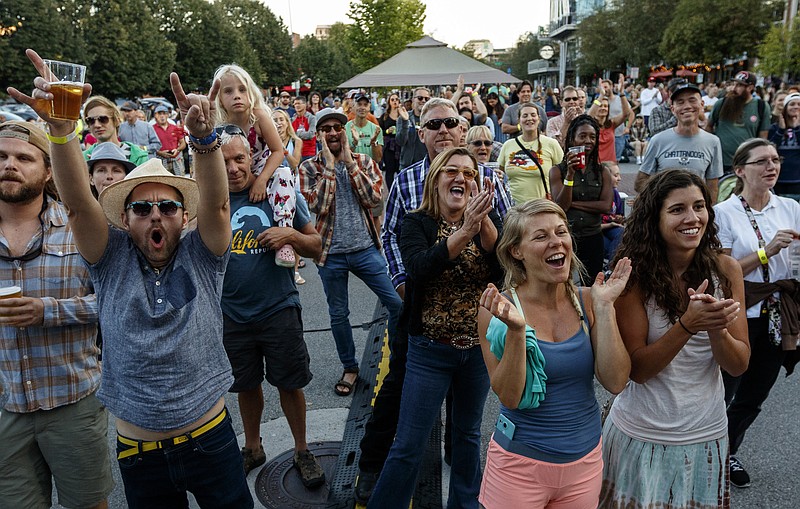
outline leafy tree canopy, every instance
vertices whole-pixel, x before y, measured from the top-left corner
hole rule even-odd
[[[423,28],[425,17],[425,5],[419,0],[361,0],[351,2],[348,15],[353,22],[348,28],[348,40],[357,72],[362,72],[384,61],[403,50],[407,44],[419,39],[424,35]]]

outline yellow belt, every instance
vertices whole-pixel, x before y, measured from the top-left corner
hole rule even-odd
[[[209,431],[221,423],[222,423],[227,414],[226,409],[223,409],[216,417],[202,426],[192,431],[182,435],[158,441],[154,441],[142,442],[130,439],[124,436],[118,435],[118,441],[123,444],[132,447],[118,453],[118,460],[137,454],[160,449],[164,449],[170,446],[181,444],[189,440],[189,438],[195,438]]]

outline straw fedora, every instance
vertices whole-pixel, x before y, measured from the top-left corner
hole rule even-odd
[[[121,218],[125,208],[125,202],[134,188],[141,184],[148,183],[156,183],[168,185],[178,190],[183,198],[182,202],[190,220],[196,216],[199,198],[199,189],[194,179],[174,175],[165,168],[159,159],[154,158],[137,167],[127,175],[124,179],[113,184],[104,189],[99,196],[99,202],[109,222],[120,229],[124,229]]]

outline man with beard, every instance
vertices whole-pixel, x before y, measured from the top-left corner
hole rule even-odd
[[[394,288],[400,296],[404,298],[406,276],[398,245],[403,219],[407,213],[416,209],[421,205],[425,178],[429,170],[431,162],[439,153],[459,145],[463,132],[454,103],[448,99],[435,98],[427,102],[421,113],[421,126],[418,135],[426,150],[426,155],[421,161],[401,171],[396,178],[387,201],[386,218],[382,233],[383,246]],[[365,428],[365,434],[360,445],[359,473],[353,495],[358,502],[365,503],[369,499],[388,455],[396,432],[408,346],[406,333],[390,330],[389,345],[391,352],[389,370],[382,383],[381,388],[375,400],[372,414]],[[494,207],[502,217],[513,204],[506,186],[489,167],[481,166],[482,178],[489,178],[493,180],[496,195]]]
[[[380,251],[380,241],[377,228],[371,218],[371,210],[381,202],[382,175],[375,161],[366,155],[352,152],[346,133],[347,116],[325,107],[316,114],[317,135],[322,143],[322,150],[316,156],[300,164],[300,187],[311,211],[317,215],[316,228],[322,237],[322,253],[315,259],[328,304],[332,333],[343,370],[342,378],[334,385],[334,392],[342,397],[351,395],[357,382],[359,367],[356,359],[352,328],[349,321],[348,277],[351,272],[362,280],[376,295],[389,312],[389,336],[394,336],[402,302],[395,292],[387,273],[386,262]]]
[[[104,337],[103,379],[98,398],[117,419],[117,457],[128,503],[131,508],[187,507],[187,491],[192,492],[200,507],[253,507],[240,452],[223,397],[234,381],[223,345],[223,323],[220,303],[224,272],[230,252],[231,232],[226,172],[219,138],[213,128],[218,80],[213,84],[208,96],[185,94],[176,73],[169,78],[195,153],[196,180],[170,174],[158,159],[151,159],[102,192],[97,201],[92,197],[78,140],[74,137],[75,123],[50,117],[51,87],[42,77],[35,78],[33,97],[9,88],[12,97],[32,107],[47,122],[55,181],[69,213],[78,250],[86,262],[98,296],[97,306]],[[40,74],[45,62],[31,49],[26,53]],[[188,222],[196,217],[196,229],[180,237]],[[84,98],[91,92],[91,85],[85,84]],[[72,444],[58,448],[60,454]]]
[[[734,87],[724,98],[716,102],[712,110],[710,120],[706,126],[706,130],[717,135],[721,142],[723,157],[723,169],[725,174],[733,173],[732,160],[737,147],[745,140],[756,137],[767,139],[771,118],[770,106],[764,101],[753,96],[756,82],[755,76],[747,71],[740,71],[734,78]]]
[[[52,180],[48,142],[45,133],[30,123],[10,121],[0,125],[0,288],[20,287],[23,294],[0,299],[0,378],[4,381],[4,397],[8,399],[2,410],[0,423],[0,507],[51,507],[52,476],[55,480],[60,504],[66,507],[107,508],[106,498],[113,488],[107,445],[108,413],[95,396],[101,377],[97,346],[97,305],[89,272],[77,252],[66,207],[58,202]],[[86,183],[85,172],[75,178]],[[79,158],[77,167],[86,170]]]
[[[94,149],[99,144],[105,142],[113,143],[122,149],[129,161],[136,165],[144,164],[148,159],[148,151],[129,141],[120,141],[117,133],[122,120],[121,114],[114,103],[102,96],[94,96],[89,99],[84,106],[84,122],[93,136],[97,139],[96,143],[84,151],[85,160],[89,160]]]

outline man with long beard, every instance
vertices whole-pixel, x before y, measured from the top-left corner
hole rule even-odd
[[[711,113],[711,119],[706,126],[706,130],[717,135],[721,142],[723,158],[723,170],[725,174],[733,173],[732,160],[737,147],[745,140],[756,137],[767,138],[771,116],[770,106],[764,101],[753,96],[756,82],[755,76],[747,71],[740,71],[734,78],[734,88],[721,100],[716,102]]]

